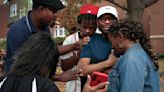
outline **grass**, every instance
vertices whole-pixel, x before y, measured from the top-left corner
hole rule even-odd
[[[162,72],[164,71],[164,59],[160,59],[159,62],[159,71]]]

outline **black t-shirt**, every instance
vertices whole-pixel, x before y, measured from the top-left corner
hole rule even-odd
[[[32,83],[35,77],[37,86],[37,92],[59,92],[59,90],[52,80],[38,76],[39,75],[34,75],[36,76],[27,76],[23,77],[13,76],[7,77],[6,81],[4,82],[0,90],[0,92],[32,92]]]

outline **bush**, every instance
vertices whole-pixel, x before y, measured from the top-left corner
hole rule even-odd
[[[6,48],[6,38],[0,38],[0,50],[5,50]]]
[[[160,59],[164,59],[164,54],[159,54],[158,57]]]
[[[58,38],[54,38],[54,40],[57,44],[61,45],[63,42],[65,38],[63,37],[56,37]]]

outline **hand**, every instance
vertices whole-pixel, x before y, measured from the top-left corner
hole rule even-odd
[[[76,49],[79,49],[84,45],[88,44],[89,40],[90,42],[90,37],[88,36],[84,37],[82,38],[84,39],[80,39],[80,40],[76,42]]]
[[[118,62],[118,58],[114,55],[114,50],[112,48],[111,53],[109,56],[108,60],[107,60],[110,64],[110,66],[114,65],[116,62],[117,60]]]
[[[62,82],[66,82],[72,80],[77,80],[78,76],[79,75],[77,74],[81,72],[79,70],[75,70],[71,71],[73,70],[69,70],[64,72],[60,75],[60,77]]]
[[[90,85],[91,79],[90,75],[86,76],[88,77],[86,84],[85,84],[82,92],[106,92],[107,91],[109,82],[105,82],[101,83],[96,86],[91,87]],[[105,87],[105,88],[104,89],[104,87]]]
[[[88,44],[89,40],[90,42],[90,37],[88,36],[84,37],[83,38],[81,41],[81,45],[85,45]]]

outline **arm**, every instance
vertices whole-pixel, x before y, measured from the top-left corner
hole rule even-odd
[[[83,74],[81,75],[86,75],[92,73],[94,71],[103,71],[103,70],[112,66],[116,63],[117,59],[114,55],[114,53],[112,50],[111,54],[110,54],[108,59],[104,61],[102,61],[96,64],[90,64],[90,58],[81,58],[78,64],[78,66],[81,70],[82,68],[82,72]]]
[[[100,71],[104,70],[104,69],[109,67],[113,65],[113,61],[108,60],[100,62],[96,64],[90,64],[90,58],[81,58],[78,64],[79,69],[82,69],[82,75],[84,76],[93,72],[94,71]]]
[[[75,65],[76,65],[78,60],[77,55],[74,49],[73,51],[72,51],[60,56],[61,62],[61,66],[63,71],[65,71],[71,68]],[[63,43],[63,45],[67,45],[70,44],[75,43],[75,37],[77,33],[71,35],[67,37],[66,37]]]
[[[79,60],[79,57],[77,57],[76,53],[73,52],[73,56],[70,58],[64,60],[60,60],[63,62],[61,62],[61,66],[63,71],[68,71],[66,70],[70,69],[75,65],[76,65]]]
[[[58,45],[59,54],[62,55],[67,53],[71,51],[80,49],[82,45],[84,45],[89,44],[87,43],[91,40],[90,39],[89,37],[84,37],[83,39],[76,42],[68,45],[69,44],[65,45],[66,44],[62,45]],[[68,38],[64,39],[67,40],[67,39]],[[71,40],[72,40],[72,39],[71,38]],[[69,40],[68,39],[68,41],[69,41]]]
[[[66,71],[60,74],[56,74],[52,76],[52,80],[55,81],[59,81],[66,82],[72,80],[76,80],[78,76],[78,73],[81,71],[75,70],[73,71],[69,70],[67,71]]]
[[[77,51],[73,51],[68,53],[61,56],[60,55],[61,62],[62,60],[61,65],[63,70],[65,71],[71,68],[75,65],[76,65],[79,60],[80,50],[75,50]],[[72,39],[75,37],[73,36],[73,38],[71,38],[72,36],[73,35],[70,36],[69,36],[64,40],[63,45],[71,44],[72,43]],[[80,41],[82,45],[84,45],[88,43],[89,41],[89,37],[83,37],[85,38],[81,39],[81,41]]]
[[[79,46],[79,42],[75,42],[75,43],[67,45],[58,45],[58,47],[57,47],[59,51],[59,54],[62,55],[74,50],[78,48]]]

